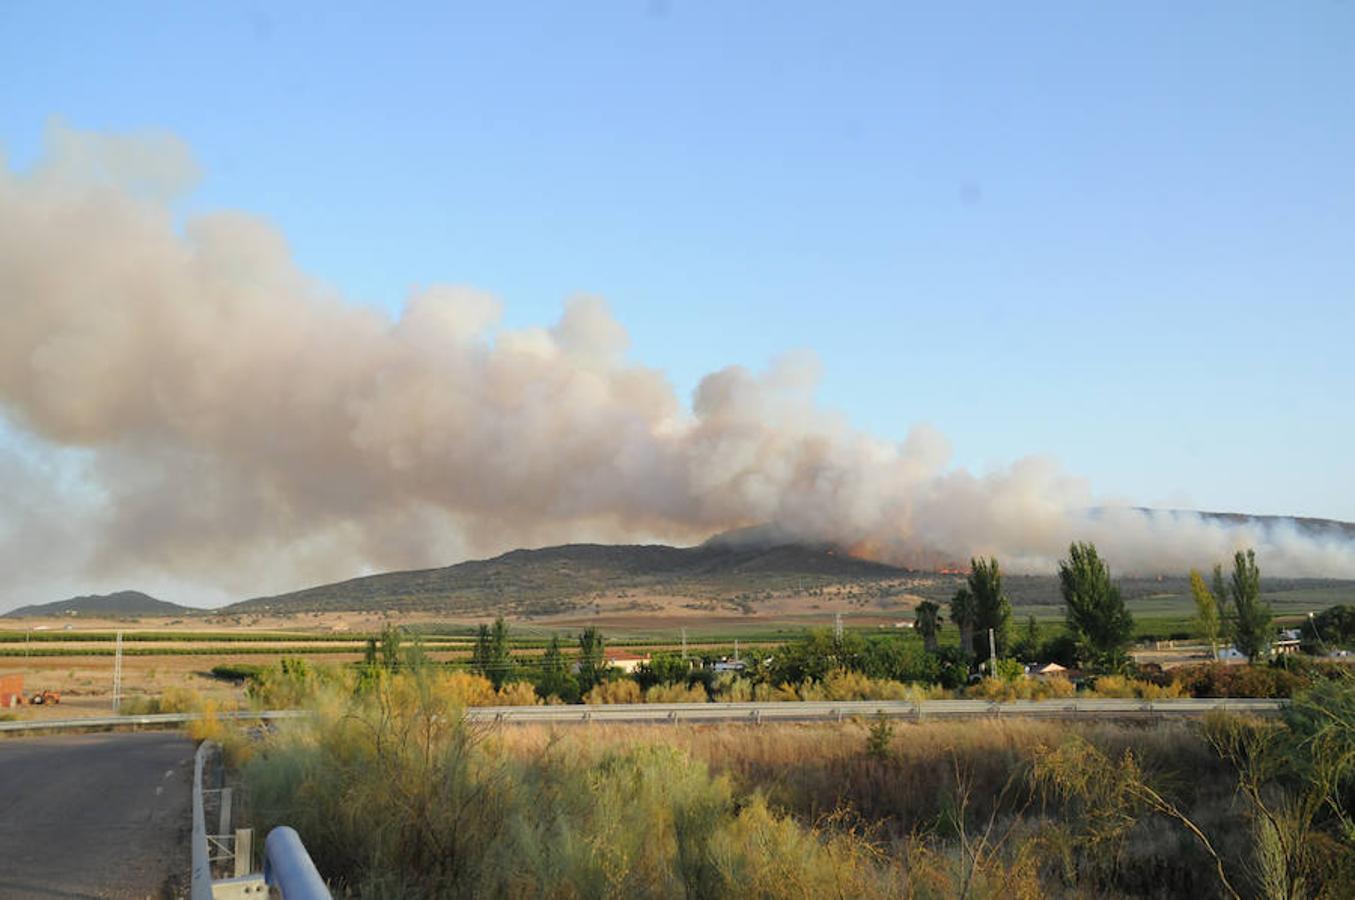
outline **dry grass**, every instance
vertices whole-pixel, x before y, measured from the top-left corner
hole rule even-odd
[[[1196,728],[1184,723],[1166,723],[1150,728],[1121,724],[1088,725],[1026,720],[945,722],[900,725],[895,731],[888,760],[872,759],[865,751],[870,722],[854,721],[838,724],[647,726],[592,724],[582,733],[578,727],[516,726],[495,733],[504,751],[529,757],[558,740],[581,736],[598,747],[635,747],[658,743],[674,746],[709,765],[714,772],[730,775],[741,789],[764,791],[774,804],[809,822],[847,808],[863,819],[885,823],[896,837],[933,825],[954,801],[958,774],[968,781],[975,798],[971,811],[977,817],[1014,810],[1026,797],[1019,791],[998,802],[1014,772],[1025,773],[1041,747],[1054,746],[1077,733],[1115,757],[1133,747],[1147,769],[1166,781],[1168,789],[1203,798],[1210,787],[1228,791],[1228,775]],[[1191,779],[1170,777],[1173,771],[1192,771]]]

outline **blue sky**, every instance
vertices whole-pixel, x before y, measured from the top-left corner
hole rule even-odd
[[[206,175],[182,212],[238,207],[271,219],[286,233],[303,268],[359,301],[395,310],[412,285],[470,283],[502,297],[508,325],[548,324],[571,293],[602,294],[633,336],[632,359],[664,369],[685,396],[705,373],[734,362],[759,369],[781,352],[809,347],[823,359],[822,400],[864,428],[894,439],[924,421],[950,436],[958,463],[981,471],[1033,452],[1053,455],[1102,495],[1138,503],[1355,518],[1355,360],[1355,3],[916,4],[679,3],[351,5],[46,4],[0,5],[0,140],[13,168],[33,160],[50,116],[82,129],[170,129],[191,143]]]

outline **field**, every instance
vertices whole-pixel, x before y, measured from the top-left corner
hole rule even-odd
[[[170,688],[186,688],[223,703],[243,701],[241,686],[210,674],[217,664],[275,666],[285,657],[301,657],[320,664],[345,665],[360,662],[366,640],[389,622],[419,635],[431,659],[446,663],[466,663],[481,616],[455,618],[434,612],[217,613],[194,617],[93,618],[68,616],[5,620],[8,630],[0,630],[0,672],[23,672],[28,692],[49,688],[64,694],[60,707],[23,709],[24,716],[93,715],[111,709],[115,633],[124,631],[123,695],[155,696]],[[520,657],[539,653],[552,635],[560,635],[567,646],[583,627],[600,627],[609,646],[639,653],[681,649],[685,637],[688,652],[721,654],[764,652],[815,627],[832,627],[837,616],[854,632],[902,634],[912,641],[912,607],[927,597],[943,604],[962,580],[959,576],[933,575],[877,582],[822,585],[804,591],[758,593],[751,612],[739,611],[746,593],[697,604],[691,598],[618,592],[617,596],[595,597],[586,613],[571,609],[552,616],[517,616],[509,619],[513,650]],[[1171,665],[1203,658],[1200,648],[1191,644],[1193,608],[1183,579],[1126,579],[1122,585],[1136,619],[1139,661]],[[1308,613],[1336,603],[1355,603],[1355,583],[1313,580],[1268,582],[1265,595],[1280,622],[1297,622]],[[1033,615],[1042,639],[1061,629],[1063,613],[1052,578],[1016,575],[1007,579],[1016,631]],[[955,629],[942,627],[941,644],[955,643]],[[1158,643],[1175,639],[1175,647]]]

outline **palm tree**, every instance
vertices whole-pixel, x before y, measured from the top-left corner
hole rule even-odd
[[[923,638],[926,651],[934,654],[938,649],[938,633],[941,627],[940,606],[929,599],[918,604],[915,610],[916,619],[914,626]]]
[[[968,657],[973,655],[973,631],[978,612],[975,597],[967,587],[959,589],[950,602],[951,621],[955,623],[960,632],[960,643],[962,652]]]

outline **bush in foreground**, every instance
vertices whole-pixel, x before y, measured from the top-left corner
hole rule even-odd
[[[903,889],[900,871],[873,844],[850,832],[812,829],[773,811],[757,796],[737,797],[730,779],[712,775],[705,765],[677,748],[652,746],[589,752],[577,742],[554,743],[543,753],[528,757],[507,753],[465,722],[444,696],[416,678],[389,679],[374,692],[268,738],[243,768],[263,829],[284,821],[302,831],[318,866],[345,891],[361,896],[411,897],[584,896],[897,896]]]

